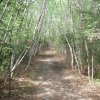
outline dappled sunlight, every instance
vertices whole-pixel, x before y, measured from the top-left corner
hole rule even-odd
[[[53,83],[52,82],[45,81],[41,82],[40,86],[41,85],[53,85]]]
[[[38,81],[34,81],[28,78],[17,78],[16,80],[20,83],[24,83],[28,85],[39,85],[40,82]]]
[[[46,56],[50,55],[53,55],[57,53],[57,51],[53,50],[47,50],[49,51],[44,51],[40,52],[40,55],[48,55]]]
[[[65,60],[65,57],[63,56],[58,57],[60,56],[54,56],[57,52],[58,51],[53,51],[49,50],[51,51],[45,51],[41,53],[40,52],[40,57],[38,57],[37,61],[44,62],[48,62],[46,63],[53,62],[51,63],[56,62],[60,62]]]
[[[44,55],[40,56],[35,60],[35,69],[33,69],[34,67],[33,67],[28,70],[28,74],[32,75],[27,77],[22,77],[16,78],[19,84],[19,90],[21,94],[20,96],[23,97],[24,100],[59,100],[99,100],[98,98],[100,97],[99,92],[98,90],[98,93],[95,93],[96,89],[96,87],[89,83],[87,78],[84,76],[77,73],[77,71],[67,70],[69,69],[64,69],[64,65],[63,63],[64,57],[60,56],[56,56],[54,51],[47,51]],[[36,74],[36,80],[32,79],[31,76],[35,74],[34,73]],[[52,57],[51,55],[54,53],[54,54]],[[48,57],[48,54],[52,54],[50,55]],[[92,99],[92,98],[96,98],[97,99]],[[32,65],[34,65],[33,63]],[[34,70],[36,71],[33,71]]]
[[[55,96],[53,95],[57,93],[53,90],[50,90],[44,93],[38,94],[37,97],[41,97],[46,95],[47,96]]]
[[[0,0],[0,100],[100,100],[100,0]]]
[[[52,50],[54,51],[48,50],[50,51],[45,51],[44,54],[47,55],[53,55],[57,53],[57,51]]]
[[[69,76],[63,76],[64,81],[65,80],[70,79],[75,79],[75,76],[71,75]]]
[[[38,59],[38,61],[47,62],[53,61],[53,58],[50,58],[46,59]]]
[[[46,62],[51,62],[52,61],[53,62],[58,61],[56,62],[62,61],[66,58],[48,58],[44,59],[38,58],[40,59],[36,59],[39,61]]]

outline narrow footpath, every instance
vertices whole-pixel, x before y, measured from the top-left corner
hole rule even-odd
[[[79,74],[75,71],[71,71],[70,69],[65,68],[65,66],[63,63],[64,57],[60,55],[57,54],[56,51],[50,50],[46,51],[45,51],[41,53],[40,53],[39,57],[38,57],[33,64],[32,62],[30,66],[27,71],[26,73],[25,71],[25,75],[21,75],[23,76],[17,78],[17,79],[19,82],[19,91],[20,98],[18,99],[12,99],[15,100],[100,100],[100,88],[96,86],[91,83],[88,82],[88,78],[86,76]]]

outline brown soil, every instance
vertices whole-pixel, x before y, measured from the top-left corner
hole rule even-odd
[[[35,63],[31,62],[31,63],[28,69],[29,70],[24,71],[24,65],[25,63],[19,66],[20,71],[15,75],[17,76],[15,80],[13,81],[12,86],[12,94],[9,100],[100,100],[100,87],[98,87],[89,82],[87,77],[77,73],[77,71],[73,71],[69,69],[66,69],[66,67],[64,63],[64,59],[65,59],[63,55],[59,55],[53,50],[49,50],[41,53],[40,54],[38,58],[33,62]],[[6,95],[7,93],[6,89],[3,89],[1,93],[0,100],[8,100]],[[21,69],[22,67],[22,71]]]

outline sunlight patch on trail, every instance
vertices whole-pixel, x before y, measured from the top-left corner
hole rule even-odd
[[[38,58],[38,61],[47,62],[53,62],[58,61],[56,62],[62,61],[65,59],[63,58],[48,58],[44,59]]]
[[[26,90],[27,88],[28,90],[27,92],[30,90],[30,93],[27,93],[26,92],[26,96],[27,100],[61,100],[93,100],[95,99],[93,98],[98,98],[94,100],[100,100],[99,99],[99,93],[95,93],[96,87],[92,87],[92,83],[91,86],[88,82],[88,79],[84,76],[79,74],[75,71],[69,70],[64,68],[65,64],[62,62],[65,60],[65,56],[58,55],[56,51],[45,51],[41,52],[39,57],[35,60],[35,67],[32,66],[32,67],[29,71],[30,74],[31,72],[32,76],[34,72],[32,71],[34,67],[37,70],[35,70],[37,73],[37,79],[35,80],[31,80],[30,77],[26,78],[19,78],[19,82],[21,83],[22,90],[24,86]],[[23,86],[22,88],[22,84],[24,84]],[[33,92],[32,94],[31,92],[32,90]]]
[[[39,85],[41,81],[34,81],[28,78],[17,78],[19,79],[15,79],[20,83],[26,83],[26,85]]]
[[[53,51],[49,50],[48,51],[44,51],[44,53],[42,50],[42,53],[39,54],[48,55],[53,55],[57,53],[57,51],[51,50]]]
[[[76,78],[72,75],[68,76],[65,77],[64,75],[63,78],[65,80],[69,79],[73,79]]]

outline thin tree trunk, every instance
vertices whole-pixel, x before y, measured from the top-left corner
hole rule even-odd
[[[0,20],[2,23],[2,20],[4,16],[8,6],[10,0],[7,0],[7,1],[5,5],[4,9],[1,16]]]
[[[93,82],[94,74],[94,54],[93,56],[94,52],[94,49],[93,51],[94,47],[94,44],[92,42],[92,51],[91,64],[91,68],[92,66],[91,73],[91,78]]]
[[[80,67],[79,62],[77,56],[75,52],[75,50],[73,50],[74,55],[76,63],[78,68],[78,72],[80,73]]]
[[[81,73],[83,69],[82,66],[82,62],[81,55],[81,51],[79,49],[79,57],[80,65],[80,69]]]
[[[66,41],[67,41],[70,52],[71,58],[71,65],[72,71],[74,68],[73,67],[74,61],[74,57],[72,48],[69,42],[67,37],[65,36]]]
[[[89,55],[87,43],[87,40],[85,40],[85,46],[87,57],[88,70],[88,76],[90,82],[90,70],[89,59]]]

